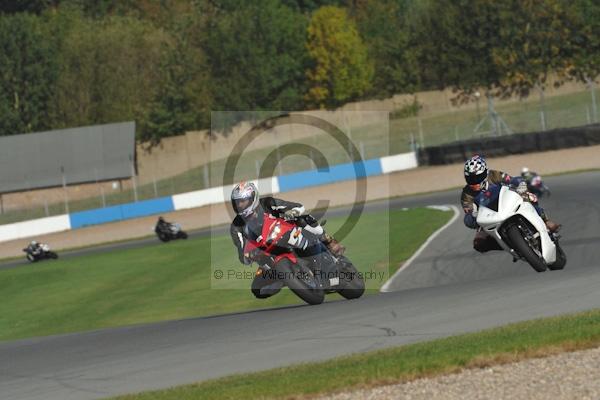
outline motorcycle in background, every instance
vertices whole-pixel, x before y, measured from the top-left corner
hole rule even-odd
[[[551,194],[550,189],[544,184],[540,175],[534,174],[531,178],[526,180],[527,182],[528,191],[532,193],[541,198],[545,195],[550,196]]]
[[[180,225],[176,223],[166,223],[162,225],[158,225],[154,229],[157,236],[162,242],[167,242],[172,240],[181,239],[188,239],[188,234],[182,230]]]
[[[49,245],[41,243],[36,246],[29,246],[23,249],[23,253],[25,251],[27,260],[33,263],[39,261],[49,259],[58,259],[58,254],[50,249]]]

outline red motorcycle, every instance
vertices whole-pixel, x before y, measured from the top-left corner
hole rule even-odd
[[[346,256],[335,257],[319,239],[302,228],[302,224],[295,221],[287,221],[265,213],[263,217],[262,229],[260,233],[254,240],[250,239],[246,242],[245,253],[251,255],[252,260],[260,264],[255,276],[262,278],[280,282],[308,304],[319,304],[323,302],[325,294],[338,293],[346,299],[353,299],[361,297],[365,290],[365,283],[362,276]]]

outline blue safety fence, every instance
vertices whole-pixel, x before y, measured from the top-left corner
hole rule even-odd
[[[380,159],[371,159],[360,162],[335,165],[327,168],[313,170],[303,171],[286,175],[280,176],[278,178],[280,192],[284,192],[312,186],[322,185],[340,181],[353,180],[375,175],[380,175],[383,173]]]
[[[174,211],[173,198],[170,196],[161,198],[125,204],[98,209],[84,211],[73,213],[69,215],[70,219],[71,229],[76,229],[81,227],[106,223],[158,214],[167,212]]]

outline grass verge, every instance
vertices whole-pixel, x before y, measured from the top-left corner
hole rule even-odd
[[[324,362],[306,364],[256,373],[237,375],[169,389],[124,396],[114,399],[125,400],[210,399],[214,400],[243,399],[303,398],[327,393],[408,381],[419,378],[455,372],[465,368],[479,367],[516,361],[526,358],[546,356],[560,352],[589,348],[600,345],[600,309],[587,312],[552,318],[523,322],[489,330],[373,352],[343,357]]]
[[[211,265],[227,266],[234,271],[255,271],[240,264],[229,235],[219,235],[155,245],[46,262],[0,271],[0,291],[3,299],[0,303],[0,340],[6,340],[192,317],[250,310],[260,308],[301,303],[299,299],[287,290],[267,300],[256,300],[249,291],[251,279],[211,282],[212,270]],[[344,242],[348,247],[347,254],[361,271],[385,272],[383,279],[367,281],[370,292],[377,291],[399,264],[410,257],[429,235],[448,221],[452,213],[426,209],[413,209],[405,211],[376,212],[363,214]],[[331,233],[344,222],[338,218],[329,221],[327,227]],[[339,299],[336,294],[329,299]]]

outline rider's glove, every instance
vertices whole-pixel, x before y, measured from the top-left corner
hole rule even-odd
[[[522,195],[526,193],[528,189],[527,184],[525,181],[521,181],[523,182],[520,182],[516,189],[517,193],[521,194]]]
[[[477,229],[479,226],[477,223],[476,217],[472,214],[474,213],[466,213],[464,217],[464,224],[469,228],[473,229]]]
[[[284,219],[290,221],[288,220],[293,220],[300,216],[300,212],[298,209],[294,208],[291,209],[286,211],[283,215]]]

